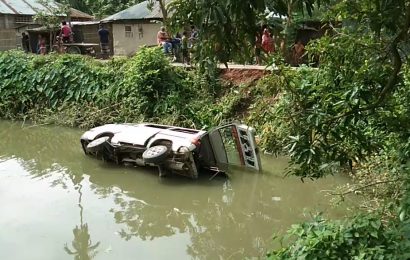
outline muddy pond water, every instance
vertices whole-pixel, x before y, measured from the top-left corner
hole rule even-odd
[[[341,218],[347,211],[343,208],[330,207],[329,199],[322,190],[328,190],[349,180],[340,176],[302,183],[297,177],[283,177],[287,163],[287,159],[263,156],[264,173],[233,170],[228,178],[219,176],[209,181],[210,175],[204,175],[198,181],[172,176],[159,180],[156,169],[147,169],[115,166],[84,156],[78,140],[83,131],[71,128],[24,125],[0,120],[0,259],[82,259],[238,259],[263,257],[273,245],[271,237],[276,232],[282,232],[293,224],[310,218],[310,212],[322,211],[331,218]]]

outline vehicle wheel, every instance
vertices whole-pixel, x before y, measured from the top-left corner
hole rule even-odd
[[[105,136],[96,139],[89,143],[86,148],[87,152],[96,152],[101,150],[105,143],[106,142],[111,138],[107,136]]]
[[[159,164],[163,162],[164,162],[168,155],[168,149],[166,146],[162,145],[158,145],[149,148],[143,153],[142,157],[145,163]]]
[[[69,46],[66,51],[66,53],[71,54],[81,54],[81,49],[77,46]]]

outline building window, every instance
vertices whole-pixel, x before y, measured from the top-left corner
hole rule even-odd
[[[17,15],[19,16],[15,16],[15,23],[26,23],[24,24],[32,23],[32,17],[27,15]]]
[[[140,40],[141,38],[142,40],[143,36],[144,33],[142,24],[138,24],[137,27],[138,25],[138,34]]]
[[[133,37],[132,26],[130,26],[126,25],[125,28],[125,37],[130,38],[132,38]]]

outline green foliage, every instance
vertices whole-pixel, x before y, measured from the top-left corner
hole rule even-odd
[[[254,116],[249,119],[258,125],[259,115],[264,115],[260,122],[267,122],[259,128],[262,135],[262,142],[275,152],[283,152],[291,156],[291,163],[294,167],[291,172],[302,177],[310,177],[317,178],[334,171],[347,164],[358,163],[365,160],[371,155],[376,154],[390,147],[388,142],[394,132],[394,138],[399,138],[398,143],[407,142],[409,137],[407,129],[409,120],[408,113],[408,91],[409,85],[405,85],[402,67],[393,50],[386,53],[386,42],[375,40],[375,33],[365,32],[363,28],[354,33],[348,27],[318,40],[307,47],[310,57],[319,60],[319,69],[303,68],[297,70],[289,69],[278,63],[281,78],[281,98],[264,112],[263,107],[269,106],[269,101],[262,99],[265,103],[256,104]],[[394,39],[404,41],[400,37]]]
[[[318,259],[367,259],[408,259],[410,256],[410,242],[402,236],[402,231],[399,226],[394,223],[385,226],[377,215],[366,215],[360,214],[353,218],[343,221],[326,221],[321,216],[317,216],[313,222],[309,222],[298,225],[294,225],[290,230],[287,238],[295,241],[289,247],[279,250],[270,252],[267,259]]]
[[[176,89],[180,79],[178,77],[171,68],[169,63],[165,56],[157,49],[153,49],[143,48],[138,54],[130,60],[124,72],[123,79],[109,90],[114,96],[114,103],[123,100],[123,103],[131,106],[138,104],[140,111],[145,113],[148,117],[152,117],[155,112],[156,104],[164,102],[166,97],[169,96],[170,92]]]
[[[280,75],[284,78],[279,101],[263,115],[271,121],[273,137],[262,136],[262,140],[275,151],[284,152],[290,155],[293,168],[290,173],[303,177],[318,178],[330,173],[340,172],[347,163],[354,174],[356,183],[339,194],[343,198],[348,194],[362,194],[367,197],[361,206],[372,213],[368,215],[359,215],[341,222],[331,222],[318,219],[314,222],[296,226],[290,231],[294,238],[285,247],[268,255],[272,259],[408,259],[410,231],[409,212],[410,207],[409,172],[409,103],[408,60],[406,56],[408,44],[408,31],[410,27],[410,3],[406,1],[383,1],[366,0],[362,1],[337,1],[329,17],[343,17],[343,28],[335,29],[331,34],[312,43],[307,47],[308,55],[319,64],[318,69],[302,68],[291,70],[279,64]],[[262,111],[262,105],[255,105],[255,114]],[[253,120],[258,121],[256,115]]]
[[[7,117],[7,113],[24,113],[29,109],[39,104],[53,109],[65,102],[75,102],[80,103],[85,102],[98,101],[97,93],[108,86],[109,71],[105,68],[97,63],[79,56],[29,56],[25,54],[17,52],[6,52],[0,54],[0,73],[3,79],[0,83],[0,91],[2,94],[0,98],[0,102],[4,108],[0,112],[1,117]]]
[[[115,1],[107,0],[57,0],[57,2],[64,4],[81,11],[92,14],[98,18],[103,18],[110,15],[114,14],[143,1],[144,0],[119,0]]]
[[[81,56],[65,55],[49,55],[45,56],[29,55],[19,52],[6,52],[0,53],[0,74],[4,80],[0,82],[0,117],[5,118],[29,119],[45,123],[62,123],[66,125],[86,127],[113,122],[132,122],[145,121],[165,123],[200,128],[213,126],[220,122],[221,118],[215,118],[213,110],[222,109],[229,105],[229,101],[217,106],[214,94],[208,94],[208,89],[219,89],[217,80],[204,80],[201,75],[196,71],[189,72],[181,68],[172,68],[160,49],[154,48],[147,48],[141,50],[136,56],[130,59],[116,59],[104,63]],[[229,115],[233,115],[232,110]]]
[[[316,2],[321,3],[315,0],[302,0],[298,1],[282,0],[271,1],[267,0],[242,1],[232,0],[223,1],[213,0],[174,0],[168,6],[168,11],[173,14],[170,18],[170,24],[175,30],[179,30],[191,24],[195,25],[199,30],[199,39],[195,44],[195,55],[199,61],[209,60],[217,60],[224,63],[234,58],[239,61],[248,61],[252,56],[254,51],[255,37],[260,29],[259,24],[259,15],[264,13],[267,7],[272,11],[281,15],[287,15],[288,11],[288,5],[292,6],[292,10],[299,11],[307,10],[310,15]]]
[[[46,7],[46,9],[44,10],[37,10],[37,12],[33,19],[37,22],[49,29],[54,29],[59,27],[62,17],[68,17],[69,13],[70,13],[69,6],[65,4],[61,4],[57,5],[53,2],[49,0],[38,0],[39,3]]]
[[[129,7],[138,3],[143,2],[142,0],[117,0],[119,1],[103,0],[61,0],[68,3],[75,8],[77,7],[81,10],[85,12],[90,12],[97,17],[102,18],[102,17],[111,15],[121,11]]]
[[[252,88],[252,95],[257,102],[252,103],[250,106],[249,113],[246,119],[246,122],[256,128],[260,141],[259,145],[267,150],[271,152],[280,153],[282,145],[280,135],[285,133],[289,133],[289,128],[288,130],[284,124],[275,125],[277,119],[276,114],[280,112],[277,110],[278,102],[287,102],[281,99],[280,90],[285,83],[284,81],[284,77],[273,74],[260,80],[255,88]]]

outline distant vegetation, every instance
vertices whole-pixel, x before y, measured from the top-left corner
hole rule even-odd
[[[114,1],[110,0],[59,0],[60,3],[68,4],[72,7],[79,10],[93,15],[98,18],[102,18],[116,13],[121,11],[133,5],[145,1],[143,0],[118,0]]]

